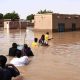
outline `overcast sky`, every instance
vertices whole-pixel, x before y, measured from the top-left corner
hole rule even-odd
[[[55,13],[60,13],[64,14],[62,13],[75,14],[80,14],[80,0],[0,0],[0,13],[6,14],[5,13],[16,11],[14,12],[17,12],[20,16],[20,18],[26,19],[26,16],[33,13],[34,14],[36,14],[38,11],[46,9],[46,10],[50,10],[54,12]]]

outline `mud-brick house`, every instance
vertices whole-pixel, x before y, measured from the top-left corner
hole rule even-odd
[[[65,14],[51,13],[46,13],[44,14],[36,14],[34,18],[34,30],[39,31],[46,31],[59,32],[72,31],[80,30],[80,15],[74,14]]]
[[[0,19],[0,27],[4,27],[4,20],[2,19]]]
[[[27,27],[27,22],[23,20],[17,20],[13,21],[10,19],[5,19],[4,22],[4,28],[15,29],[26,29]]]

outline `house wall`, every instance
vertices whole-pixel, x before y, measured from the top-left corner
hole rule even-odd
[[[10,21],[9,24],[9,28],[11,29],[15,29],[20,28],[20,26],[19,21]]]
[[[30,27],[34,27],[34,19],[32,20],[27,20],[27,26]]]
[[[21,29],[26,29],[27,27],[27,22],[21,22]]]
[[[4,28],[9,28],[9,21],[7,21],[5,22],[4,20]]]
[[[43,30],[47,31],[45,30],[50,31],[52,31],[52,14],[50,13],[46,13],[48,14],[39,14],[35,15],[34,21],[35,19],[34,24],[34,28],[36,31],[41,30],[45,31]]]
[[[15,21],[4,21],[4,28],[14,29],[18,29],[21,28],[22,29],[26,29],[27,27],[27,22],[23,22]]]
[[[4,27],[4,20],[2,18],[0,21],[0,27]]]
[[[75,23],[76,25],[76,30],[79,30],[80,28],[80,15],[73,15],[59,14],[53,14],[53,31],[58,31],[58,24],[60,23],[64,23],[65,25],[65,31],[69,31],[72,30],[72,23]]]

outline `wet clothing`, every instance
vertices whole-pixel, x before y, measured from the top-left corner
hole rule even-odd
[[[49,35],[47,33],[45,36],[45,41],[48,41],[49,37]]]
[[[11,77],[15,77],[21,74],[15,70],[15,69],[11,67],[7,67],[3,68],[0,67],[0,76],[2,75],[2,77],[0,77],[0,79],[1,80],[11,80],[13,78]]]
[[[40,45],[44,45],[44,41],[41,39],[40,38],[39,43]]]
[[[9,56],[15,56],[18,49],[17,48],[13,48],[13,47],[9,49]]]
[[[49,35],[47,34],[43,35],[45,34],[43,34],[40,39],[39,42],[40,45],[43,46],[48,46]]]
[[[3,80],[3,71],[1,67],[0,68],[0,80]]]
[[[48,45],[49,35],[47,34],[45,34],[45,44]]]
[[[40,45],[44,45],[45,43],[45,35],[42,35],[40,39],[39,38],[39,43]]]
[[[28,48],[23,48],[22,51],[22,55],[25,56],[29,56],[27,57],[33,56],[34,56],[34,55],[30,47],[26,47]]]
[[[23,56],[19,58],[17,58],[17,57],[12,59],[10,63],[16,66],[23,66],[28,64],[29,62],[28,57],[27,56]]]
[[[32,47],[38,47],[38,43],[36,42],[32,42]]]

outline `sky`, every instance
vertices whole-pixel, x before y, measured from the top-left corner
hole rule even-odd
[[[80,14],[80,0],[0,0],[0,13],[3,13],[5,15],[7,13],[15,11],[17,13],[18,13],[21,19],[26,19],[27,16],[31,14],[36,14],[38,11],[46,9],[46,10],[50,10],[54,12],[55,13],[70,14]]]

